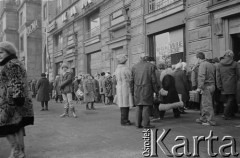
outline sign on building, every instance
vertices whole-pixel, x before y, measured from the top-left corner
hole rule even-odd
[[[27,36],[28,36],[33,32],[38,29],[38,20],[34,20],[31,24],[31,26],[30,24],[27,28]]]

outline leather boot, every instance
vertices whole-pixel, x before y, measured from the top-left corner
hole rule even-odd
[[[73,107],[72,106],[71,110],[74,118],[77,118],[77,116],[75,112],[75,108]]]
[[[94,106],[94,105],[93,101],[91,104],[91,108],[92,110],[96,110]]]
[[[64,117],[68,116],[69,117],[68,111],[70,110],[67,108],[65,108],[65,110],[63,114],[59,116],[63,118]]]
[[[86,105],[86,110],[90,110],[88,106],[88,102]]]

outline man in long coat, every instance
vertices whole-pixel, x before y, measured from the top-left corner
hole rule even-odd
[[[40,101],[41,103],[42,108],[41,111],[48,110],[48,102],[50,99],[49,93],[50,91],[50,85],[49,81],[46,77],[46,74],[44,73],[41,74],[41,79],[38,81],[37,86],[37,101]],[[44,107],[45,104],[45,109]]]
[[[235,97],[237,89],[237,64],[234,60],[233,62],[234,53],[231,50],[227,50],[223,58],[220,62],[217,67],[217,86],[221,91],[222,94],[225,95],[225,96],[227,100],[226,106],[224,110],[224,119],[228,120],[232,118],[234,115],[235,107],[234,107],[236,103],[235,102]]]
[[[154,126],[150,125],[149,114],[149,106],[153,106],[153,96],[154,92],[158,94],[158,87],[155,70],[157,68],[152,64],[148,62],[147,63],[148,56],[143,56],[145,57],[142,57],[140,62],[133,66],[132,71],[133,78],[134,92],[134,105],[138,106],[137,107],[137,110],[136,115],[137,119],[136,124],[137,128],[143,128],[141,127],[148,128],[154,128]],[[142,121],[143,119],[143,126],[141,125]]]

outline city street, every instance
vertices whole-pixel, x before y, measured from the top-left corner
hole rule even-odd
[[[100,104],[96,104],[96,111],[86,111],[84,105],[77,105],[77,112],[79,116],[76,120],[74,117],[64,118],[60,118],[59,116],[62,112],[62,105],[53,101],[50,101],[49,111],[40,111],[40,103],[34,100],[35,112],[35,125],[26,127],[26,132],[27,136],[25,137],[26,153],[28,158],[109,158],[138,158],[142,157],[143,137],[142,129],[138,129],[134,126],[120,126],[120,113],[118,107],[114,105],[107,106]],[[239,132],[240,128],[236,128],[235,125],[240,124],[239,117],[233,120],[227,121],[223,120],[218,116],[217,118],[218,126],[214,127],[203,126],[195,123],[194,120],[199,116],[199,112],[188,110],[188,114],[182,115],[182,117],[178,119],[174,119],[171,110],[167,113],[165,119],[153,124],[159,129],[158,135],[161,135],[163,129],[171,128],[169,135],[165,138],[164,142],[170,151],[174,144],[178,144],[182,141],[176,142],[173,140],[180,135],[184,136],[189,139],[190,147],[190,152],[192,152],[192,136],[208,136],[210,131],[213,130],[213,135],[218,136],[220,141],[214,143],[214,151],[218,153],[218,147],[226,143],[221,142],[222,137],[226,135],[232,136],[236,139],[237,145],[237,151],[240,152],[240,141]],[[5,138],[0,138],[0,158],[7,158],[10,152],[10,148]],[[200,157],[205,158],[210,157],[207,153],[207,143],[202,142],[200,145]],[[135,109],[130,110],[130,120],[134,122]],[[158,147],[158,157],[165,157],[162,151]]]

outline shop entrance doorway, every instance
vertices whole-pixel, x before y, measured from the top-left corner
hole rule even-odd
[[[235,61],[239,61],[240,59],[240,33],[236,33],[238,34],[233,34],[231,35],[232,39],[232,49],[234,53],[234,59]]]

